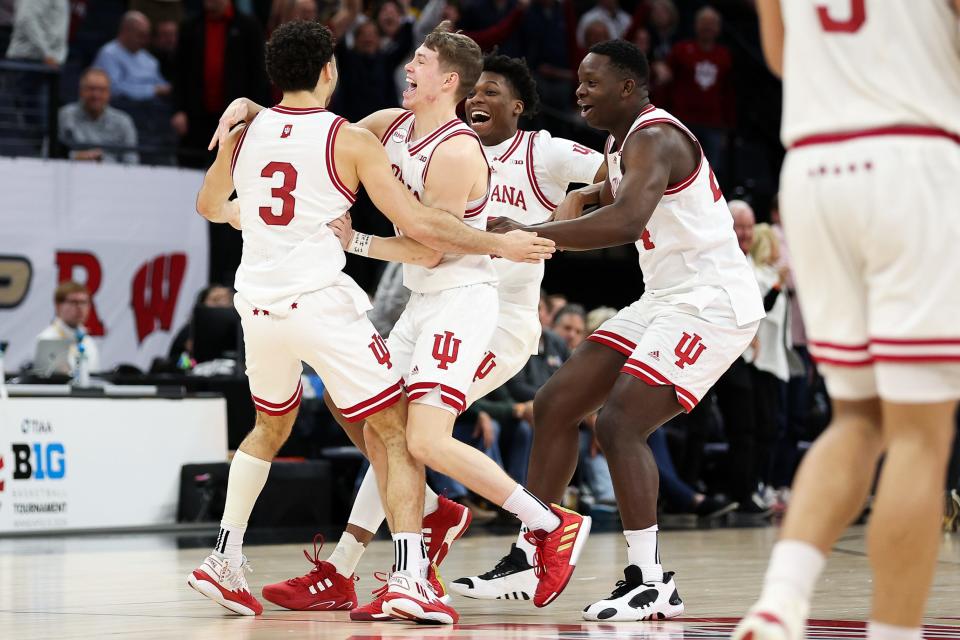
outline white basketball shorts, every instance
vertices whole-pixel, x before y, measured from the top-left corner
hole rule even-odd
[[[936,402],[960,398],[960,144],[942,134],[923,129],[910,135],[863,135],[846,140],[796,147],[789,152],[782,171],[780,204],[811,353],[819,364],[832,397],[851,400],[879,397],[888,401],[911,403]]]
[[[298,408],[302,394],[301,377],[303,360],[315,369],[344,417],[351,422],[359,421],[392,405],[402,398],[402,367],[392,360],[385,342],[365,315],[370,305],[367,296],[353,280],[344,274],[336,284],[302,296],[281,314],[256,308],[239,294],[235,295],[235,306],[241,317],[246,353],[246,370],[256,410],[272,416],[282,415]]]

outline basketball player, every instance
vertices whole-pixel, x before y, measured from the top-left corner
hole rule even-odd
[[[582,250],[636,243],[644,279],[644,295],[594,332],[539,392],[535,401],[536,429],[528,474],[532,490],[552,500],[560,499],[578,463],[578,422],[601,407],[596,433],[609,463],[628,546],[628,566],[611,595],[585,608],[583,615],[586,620],[635,620],[673,618],[684,611],[672,574],[663,571],[658,552],[656,509],[659,473],[645,439],[664,422],[694,406],[750,342],[764,313],[757,283],[736,241],[727,205],[696,139],[676,118],[651,104],[648,95],[649,66],[640,50],[625,41],[615,40],[594,45],[579,67],[578,105],[588,125],[611,132],[606,145],[608,177],[602,188],[588,187],[574,197],[577,206],[599,204],[600,208],[577,219],[534,225],[540,235],[556,240],[558,248]],[[527,583],[529,569],[507,556],[490,575],[467,578],[476,597],[491,597]],[[509,219],[500,223],[501,228],[518,227]]]
[[[495,54],[484,59],[484,70],[464,106],[470,127],[479,135],[485,155],[492,168],[489,200],[485,208],[488,214],[513,217],[531,224],[548,220],[571,183],[590,183],[604,180],[606,173],[602,155],[566,139],[552,138],[548,131],[529,132],[518,129],[519,118],[537,111],[538,99],[535,83],[524,61]],[[494,336],[467,392],[467,406],[506,382],[522,369],[531,355],[539,352],[541,325],[538,315],[539,292],[543,274],[543,267],[515,268],[512,263],[495,259],[500,309]],[[350,577],[360,556],[351,552],[357,542],[366,546],[384,519],[378,496],[369,495],[377,489],[369,472],[358,494],[347,531],[328,561],[341,566],[348,557],[356,559],[343,577]],[[428,486],[424,532],[432,562],[440,565],[451,544],[469,525],[469,511],[444,498],[430,498],[431,491]],[[315,575],[304,588],[294,589],[284,583],[269,587],[271,601],[294,605],[288,608],[313,609],[336,594],[345,603],[356,599],[352,581],[346,581],[345,589],[308,592],[317,581]],[[531,576],[521,598],[532,599],[537,583],[533,570],[535,547],[521,534],[519,548]],[[344,246],[349,248],[354,234],[348,217],[334,223]],[[409,256],[398,256],[414,264],[433,251],[428,249],[412,247]],[[452,592],[471,595],[460,579],[451,584]],[[362,608],[354,616],[369,614],[371,619],[382,619],[383,613]],[[330,567],[320,567],[321,573],[332,574]],[[383,239],[375,239],[375,248]]]
[[[771,69],[784,78],[783,144],[789,149],[781,175],[781,209],[811,351],[825,377],[833,405],[833,421],[804,458],[796,476],[791,503],[773,552],[759,599],[736,630],[734,638],[796,640],[803,637],[810,599],[832,545],[861,511],[873,485],[879,458],[883,457],[867,533],[867,549],[873,572],[874,595],[867,637],[873,640],[917,640],[940,545],[941,493],[954,430],[953,421],[960,392],[960,262],[956,248],[960,242],[960,53],[957,1],[854,0],[824,4],[762,0],[759,4],[764,51]]]
[[[301,360],[306,360],[321,374],[333,397],[347,417],[368,420],[366,447],[389,483],[384,490],[397,552],[397,569],[416,590],[431,594],[415,561],[422,544],[421,534],[423,471],[407,452],[404,429],[406,410],[401,376],[382,349],[382,340],[365,315],[370,303],[361,289],[341,271],[345,261],[340,244],[326,224],[349,209],[361,181],[373,199],[396,224],[447,250],[488,252],[494,243],[443,211],[423,207],[395,182],[380,144],[367,132],[324,110],[337,81],[331,32],[318,24],[294,20],[276,30],[266,48],[267,72],[284,94],[281,104],[228,136],[198,195],[197,210],[212,222],[227,222],[244,231],[244,253],[236,279],[236,305],[243,325],[248,376],[257,413],[256,427],[244,440],[231,465],[227,499],[216,548],[187,579],[192,588],[238,614],[258,615],[263,608],[250,593],[243,571],[247,568],[241,545],[250,511],[266,480],[271,460],[288,436],[301,399]],[[519,237],[492,250],[514,257],[539,258],[549,249]],[[324,148],[325,162],[317,162],[317,148]],[[237,202],[227,201],[235,187],[239,197]],[[420,218],[438,230],[421,229]]]

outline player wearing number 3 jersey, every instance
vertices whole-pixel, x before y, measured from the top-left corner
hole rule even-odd
[[[370,305],[365,293],[343,272],[344,252],[327,224],[347,211],[361,182],[377,206],[403,231],[437,250],[480,255],[497,254],[520,260],[540,258],[551,249],[532,235],[500,241],[494,235],[470,228],[445,211],[424,207],[395,179],[379,140],[324,109],[338,80],[331,32],[318,24],[295,20],[276,29],[266,47],[267,72],[284,96],[280,104],[226,137],[198,195],[197,210],[211,222],[227,222],[243,230],[243,255],[236,279],[236,305],[244,331],[247,373],[257,415],[255,428],[244,440],[231,465],[225,509],[216,548],[188,578],[189,585],[217,603],[243,616],[262,613],[262,605],[251,595],[243,572],[247,565],[240,549],[249,514],[266,480],[272,458],[289,435],[301,399],[301,360],[309,363],[323,379],[340,411],[351,421],[368,421],[368,446],[381,452],[382,474],[390,479],[383,497],[392,516],[391,529],[404,548],[420,546],[424,475],[407,451],[404,425],[407,412],[400,368],[393,365],[381,338],[365,315]],[[410,585],[428,589],[418,567],[397,567]],[[239,199],[227,201],[235,188]]]

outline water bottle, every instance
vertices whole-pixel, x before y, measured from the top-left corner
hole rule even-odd
[[[77,331],[77,349],[78,353],[73,382],[74,386],[82,388],[89,387],[90,383],[89,365],[84,343],[83,344],[84,333],[81,331]]]

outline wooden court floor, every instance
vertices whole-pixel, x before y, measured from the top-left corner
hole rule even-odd
[[[134,536],[10,539],[0,540],[0,639],[149,638],[256,640],[269,638],[374,640],[380,638],[475,639],[596,639],[633,638],[671,640],[729,637],[734,621],[757,596],[775,528],[677,531],[662,534],[661,550],[666,570],[677,571],[677,584],[688,609],[682,621],[609,624],[582,622],[579,613],[585,605],[607,594],[621,575],[625,554],[622,536],[612,533],[594,534],[567,591],[552,606],[540,610],[525,602],[455,599],[462,623],[452,628],[414,626],[408,623],[350,623],[346,613],[311,613],[283,611],[268,605],[261,618],[236,617],[187,588],[185,577],[205,556],[205,548],[179,548],[174,537]],[[863,638],[863,620],[868,616],[870,580],[862,529],[853,529],[840,541],[816,592],[808,638]],[[960,638],[960,536],[946,536],[930,605],[925,638]],[[300,552],[301,545],[247,546],[255,573],[247,575],[255,594],[265,584],[307,572],[308,566]],[[510,537],[470,536],[459,542],[443,566],[445,579],[486,571],[509,547]],[[376,585],[371,572],[386,569],[393,557],[389,541],[375,541],[360,564],[358,590],[362,603]]]

